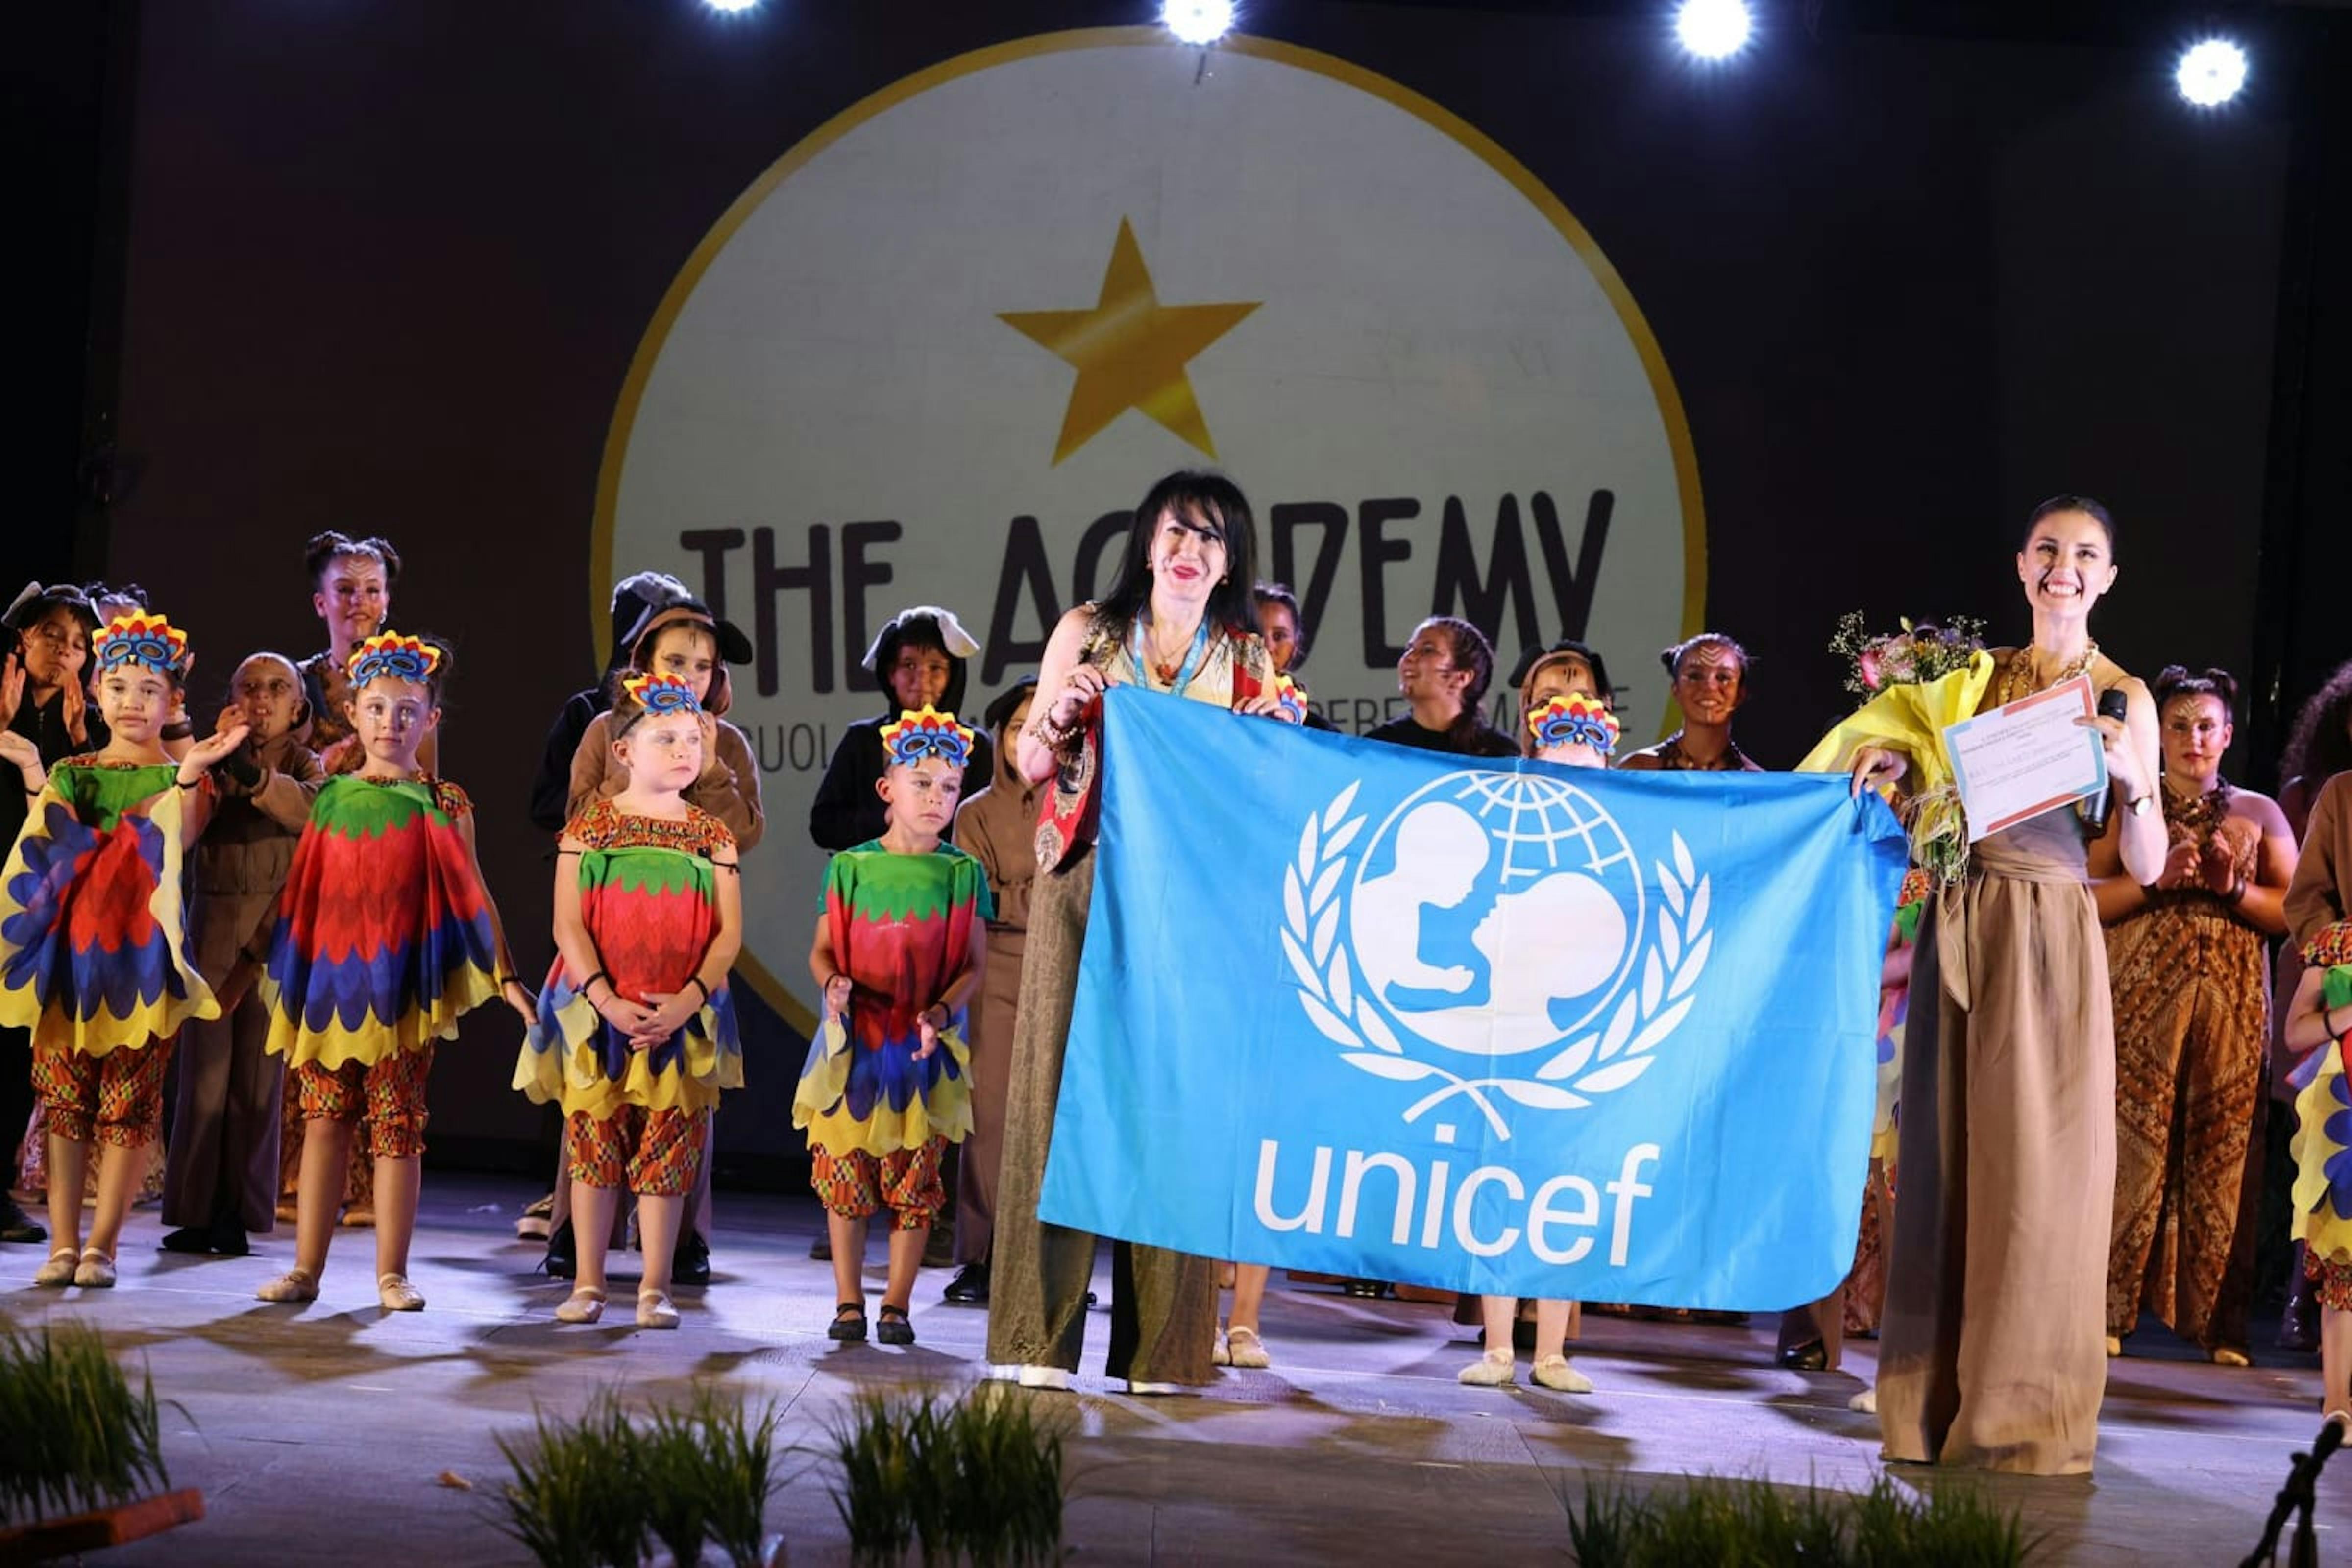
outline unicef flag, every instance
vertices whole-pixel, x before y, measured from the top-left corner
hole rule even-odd
[[[1843,777],[1603,771],[1453,758],[1233,716],[1199,704],[1120,688],[1108,695],[1097,879],[1041,1210],[1049,1222],[1201,1255],[1476,1291],[1741,1310],[1776,1310],[1817,1298],[1843,1280],[1853,1256],[1874,1110],[1879,967],[1906,856],[1901,827],[1875,796],[1853,802]]]

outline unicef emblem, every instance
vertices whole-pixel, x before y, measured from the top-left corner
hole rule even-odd
[[[1438,779],[1405,798],[1362,843],[1367,816],[1350,815],[1359,786],[1351,784],[1304,825],[1296,862],[1286,870],[1284,946],[1306,1015],[1355,1068],[1394,1082],[1436,1083],[1403,1113],[1409,1123],[1458,1095],[1470,1099],[1504,1139],[1510,1132],[1491,1094],[1536,1109],[1574,1109],[1636,1080],[1689,1010],[1709,949],[1709,887],[1679,832],[1671,836],[1671,862],[1652,862],[1650,878],[1618,823],[1591,793],[1567,779],[1538,773],[1461,772]],[[1541,1054],[1524,1073],[1505,1070]],[[1444,1059],[1469,1058],[1456,1072]]]

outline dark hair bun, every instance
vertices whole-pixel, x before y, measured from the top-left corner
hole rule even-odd
[[[2221,703],[2227,715],[2235,715],[2240,686],[2231,673],[2218,667],[2210,667],[2201,673],[2193,673],[2184,666],[2174,664],[2164,667],[2156,678],[2152,691],[2159,712],[2177,695],[2211,695]]]

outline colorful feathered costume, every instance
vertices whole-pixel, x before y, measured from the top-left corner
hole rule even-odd
[[[78,757],[54,768],[0,878],[0,1023],[31,1030],[36,1046],[100,1056],[168,1037],[187,1019],[218,1017],[218,1005],[188,958],[182,873],[187,791],[174,788],[177,763],[128,766]]]
[[[192,963],[186,933],[183,857],[211,800],[209,781],[178,789],[176,761],[109,763],[93,755],[62,761],[52,771],[0,873],[0,1022],[31,1031],[34,1084],[47,1106],[48,1132],[68,1142],[103,1141],[130,1148],[151,1143],[160,1121],[161,1092],[171,1037],[184,1020],[219,1017],[218,1002]],[[163,617],[142,612],[114,617],[91,643],[97,672],[145,669],[178,686],[188,666],[188,638]]]
[[[829,927],[834,961],[853,984],[846,1016],[827,1016],[813,1041],[794,1099],[793,1125],[806,1129],[812,1149],[836,1157],[859,1153],[883,1156],[922,1148],[932,1141],[961,1142],[971,1126],[965,1010],[954,1010],[934,1052],[919,1061],[919,1015],[940,999],[965,967],[975,925],[993,915],[992,900],[981,862],[945,841],[926,854],[896,853],[877,839],[834,856],[818,906]],[[971,758],[971,730],[927,708],[882,731],[893,767],[933,755],[964,767]]]
[[[690,806],[679,820],[626,814],[608,800],[593,804],[565,826],[564,836],[587,846],[578,858],[581,916],[614,993],[637,1000],[687,989],[719,931],[715,859],[733,857],[734,838],[715,816]],[[541,994],[537,1019],[520,1053],[513,1085],[537,1103],[559,1101],[567,1113],[609,1121],[623,1105],[701,1113],[714,1106],[721,1091],[743,1086],[740,1042],[729,988],[722,981],[701,1009],[663,1044],[640,1052],[601,1016],[557,957]]]
[[[497,940],[489,900],[459,824],[471,804],[456,785],[433,779],[378,781],[353,774],[331,779],[320,789],[289,875],[260,990],[273,1015],[265,1050],[287,1057],[290,1065],[369,1065],[455,1035],[459,1015],[499,996]]]
[[[925,855],[894,854],[876,841],[833,857],[819,910],[832,929],[835,961],[854,984],[846,1019],[827,1018],[812,1044],[794,1100],[794,1126],[807,1128],[811,1145],[839,1154],[856,1149],[879,1155],[919,1146],[936,1134],[959,1142],[971,1128],[965,1012],[955,1011],[936,1051],[919,1062],[918,1014],[934,1004],[964,966],[974,922],[988,919],[994,911],[983,872],[974,858],[945,842]]]
[[[2299,1091],[2295,1102],[2297,1128],[2291,1146],[2297,1169],[2293,1192],[2293,1238],[2306,1242],[2305,1271],[2319,1286],[2317,1293],[2324,1306],[2352,1310],[2352,1078],[2347,1077],[2343,1041],[2331,1040],[2294,1071],[2289,1080]],[[2327,1009],[2352,1004],[2352,921],[2337,921],[2322,927],[2303,952],[2306,966],[2326,970],[2320,1005]]]

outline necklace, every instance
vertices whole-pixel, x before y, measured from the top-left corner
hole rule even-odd
[[[1662,768],[1670,770],[1746,771],[1749,761],[1736,744],[1727,739],[1725,751],[1711,762],[1702,762],[1687,751],[1683,745],[1684,732],[1679,730],[1658,747],[1658,757]]]
[[[2005,662],[1998,687],[1996,706],[2004,706],[2021,698],[2085,674],[2099,657],[2099,644],[2088,640],[2082,653],[2046,682],[2037,681],[2033,674],[2031,644],[2018,649]]]
[[[1193,636],[1191,646],[1181,665],[1158,663],[1148,658],[1143,626],[1139,619],[1134,625],[1130,643],[1130,652],[1138,669],[1157,675],[1161,685],[1169,691],[1181,694],[1196,675],[1209,646],[1209,622],[1204,615]]]
[[[2215,787],[2200,793],[2187,793],[2176,789],[2168,775],[2165,780],[2164,813],[2168,823],[2178,824],[2201,842],[2228,816],[2234,788],[2217,775]]]

